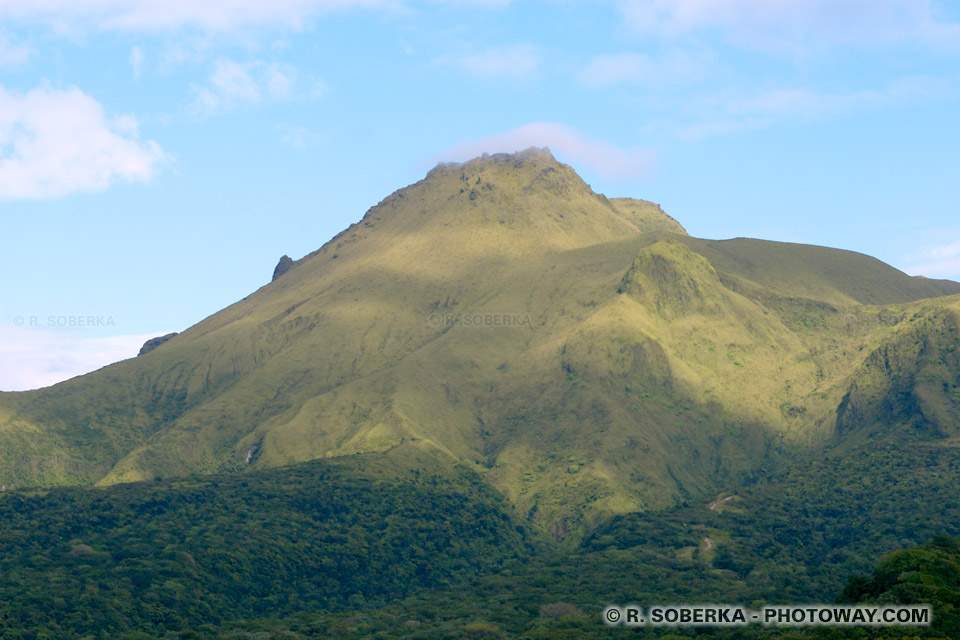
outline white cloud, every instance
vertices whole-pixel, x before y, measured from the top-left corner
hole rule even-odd
[[[272,97],[276,99],[288,99],[291,94],[291,90],[296,78],[296,73],[289,69],[282,71],[277,65],[270,65],[265,72],[265,81],[267,93]]]
[[[939,21],[935,0],[624,0],[621,5],[628,24],[640,32],[675,37],[702,31],[717,30],[736,43],[765,49],[795,52],[847,43],[887,43],[910,40],[933,44],[951,41],[955,44],[960,36],[958,25]]]
[[[106,337],[85,338],[66,332],[0,326],[0,391],[20,391],[48,386],[95,370],[120,360],[136,356],[143,343],[150,338],[166,334],[162,332],[140,335],[126,335]]]
[[[533,45],[521,44],[498,49],[493,49],[460,58],[458,62],[464,69],[473,74],[487,78],[506,77],[522,78],[529,75],[537,69],[541,61],[540,57]]]
[[[960,281],[960,238],[958,240],[904,256],[903,261],[907,266],[903,270],[912,275],[922,275],[937,278],[947,278]]]
[[[709,74],[715,65],[712,55],[690,51],[674,51],[658,57],[632,52],[594,56],[578,76],[581,83],[594,88],[608,87],[623,83],[654,85],[685,83],[697,80]]]
[[[618,54],[595,56],[580,75],[581,81],[585,84],[595,87],[609,86],[626,82],[642,82],[656,71],[656,67],[652,58],[648,55],[635,53],[622,53]]]
[[[178,67],[186,63],[200,64],[206,60],[209,54],[210,47],[208,39],[192,36],[188,37],[180,37],[168,39],[163,45],[158,54],[158,68],[161,73],[166,74],[172,73]]]
[[[144,61],[144,56],[140,46],[133,46],[130,54],[128,60],[131,66],[135,78],[139,78]]]
[[[60,30],[72,30],[87,26],[98,29],[121,30],[158,31],[190,26],[210,31],[227,31],[248,26],[263,25],[278,25],[299,29],[312,17],[333,11],[354,8],[380,8],[397,6],[398,0],[129,0],[3,0],[0,4],[0,20],[20,20],[47,23]]]
[[[18,66],[27,61],[32,53],[32,49],[27,45],[15,42],[3,34],[0,34],[0,67],[13,67]]]
[[[331,89],[322,79],[314,78],[312,81],[312,88],[308,94],[311,99],[320,99],[330,93]]]
[[[295,148],[305,148],[313,145],[326,143],[326,139],[323,135],[312,131],[305,127],[283,124],[278,126],[278,128],[282,135],[281,140],[282,143]]]
[[[714,134],[746,129],[758,129],[784,120],[805,121],[842,116],[868,109],[899,107],[954,95],[957,91],[957,78],[905,77],[893,81],[881,88],[841,93],[831,93],[805,88],[785,88],[768,90],[752,96],[715,96],[691,102],[685,114],[679,116],[687,121],[676,127],[682,137],[694,139]]]
[[[237,63],[230,60],[222,59],[217,61],[215,70],[209,79],[221,96],[233,101],[257,101],[261,99],[260,84],[251,77],[250,72],[254,65]]]
[[[62,91],[43,84],[24,95],[10,93],[0,85],[0,199],[42,199],[64,196],[72,193],[102,191],[118,180],[144,182],[151,179],[167,156],[155,142],[139,140],[136,120],[129,116],[108,118],[101,104],[75,87]]]
[[[217,62],[206,86],[194,88],[195,95],[194,108],[198,115],[210,115],[217,112],[231,109],[243,104],[257,103],[266,99],[275,101],[289,99],[298,74],[293,68],[274,63],[268,64],[260,61],[243,63],[221,58]]]
[[[458,145],[436,157],[436,161],[447,160],[463,161],[485,153],[514,152],[533,146],[548,146],[558,156],[576,167],[588,167],[604,178],[621,179],[643,178],[648,176],[653,160],[653,154],[650,150],[640,148],[624,149],[602,140],[591,138],[573,128],[559,123],[539,122],[524,125],[515,129],[479,140]]]
[[[476,6],[492,8],[500,8],[505,7],[511,4],[511,0],[432,0],[437,4],[445,4],[457,6],[459,5],[472,6]]]

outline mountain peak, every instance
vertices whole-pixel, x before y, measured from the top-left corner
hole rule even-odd
[[[558,161],[547,147],[530,147],[524,150],[512,153],[487,153],[463,162],[442,162],[435,166],[420,183],[413,184],[409,189],[422,183],[441,181],[443,177],[456,176],[462,184],[457,186],[468,192],[474,187],[484,184],[511,182],[526,195],[539,190],[553,190],[555,194],[569,198],[574,192],[605,200],[604,196],[594,193],[589,185],[585,183],[572,167]]]
[[[555,539],[578,535],[612,514],[655,508],[719,490],[719,484],[775,463],[783,448],[854,437],[902,426],[955,437],[960,415],[955,395],[960,362],[955,354],[960,298],[911,301],[957,289],[911,278],[887,266],[850,252],[754,240],[710,241],[692,238],[654,203],[597,194],[546,149],[532,148],[518,153],[486,155],[463,163],[438,165],[426,178],[387,197],[354,224],[271,283],[187,330],[145,357],[129,359],[46,390],[0,395],[0,484],[114,483],[214,470],[246,470],[362,453],[395,452],[398,468],[420,469],[419,454],[473,468]]]
[[[449,243],[458,234],[458,241],[474,244],[483,236],[495,245],[494,254],[504,250],[525,252],[529,249],[569,249],[601,243],[652,231],[664,231],[686,235],[683,228],[653,203],[629,199],[611,199],[595,192],[570,166],[558,161],[547,147],[532,147],[513,153],[487,153],[464,162],[443,162],[438,164],[420,181],[393,193],[367,212],[362,222],[364,226],[390,226],[392,232],[419,233],[430,227],[443,229]]]
[[[566,166],[557,161],[548,147],[538,147],[532,146],[523,150],[512,153],[498,152],[492,154],[485,152],[479,156],[463,162],[448,161],[439,163],[425,176],[429,179],[435,172],[460,168],[464,169],[475,168],[481,165],[513,165],[518,169],[528,162]]]

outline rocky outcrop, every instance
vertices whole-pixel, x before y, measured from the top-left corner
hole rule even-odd
[[[272,281],[276,280],[287,272],[293,266],[294,262],[289,256],[283,255],[276,266],[272,277]]]
[[[177,331],[162,336],[153,338],[146,341],[141,348],[137,356],[142,356],[150,352],[177,335],[178,335]]]

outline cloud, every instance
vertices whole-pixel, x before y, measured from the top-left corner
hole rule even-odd
[[[658,57],[632,52],[594,56],[577,76],[581,83],[592,88],[602,88],[625,83],[652,85],[687,83],[697,80],[709,74],[714,64],[713,56],[706,53],[697,53],[690,51],[674,51]]]
[[[262,61],[239,63],[228,59],[220,58],[216,63],[207,85],[195,88],[194,111],[199,115],[209,115],[234,108],[243,104],[257,103],[267,100],[276,101],[289,99],[298,74],[295,69],[274,63],[268,64]]]
[[[131,116],[107,117],[101,104],[75,87],[62,91],[43,84],[24,95],[12,94],[0,85],[0,199],[42,199],[59,197],[78,192],[96,192],[104,190],[116,181],[145,182],[153,177],[167,156],[154,141],[141,141],[138,136],[137,121]]]
[[[446,4],[456,6],[475,6],[491,8],[502,8],[510,5],[512,0],[432,0],[437,4]]]
[[[521,78],[529,75],[537,69],[541,61],[540,57],[533,45],[521,44],[498,49],[492,49],[479,53],[462,57],[458,61],[459,65],[467,71],[475,75],[489,78],[506,77]]]
[[[262,98],[259,83],[252,78],[251,73],[255,65],[251,64],[241,64],[230,60],[222,59],[217,61],[215,70],[210,79],[218,94],[222,97],[232,101],[257,101]]]
[[[302,126],[295,126],[283,124],[278,126],[278,128],[282,135],[281,140],[282,143],[295,148],[305,148],[317,144],[323,144],[327,139],[321,134],[312,131]]]
[[[686,108],[686,113],[679,116],[687,122],[676,127],[680,137],[692,139],[740,130],[762,128],[783,120],[806,121],[843,116],[868,109],[893,108],[945,98],[957,94],[957,78],[939,78],[918,76],[899,78],[880,88],[840,93],[833,93],[804,88],[786,88],[772,89],[750,96],[714,96],[691,102]]]
[[[580,75],[581,82],[590,86],[597,87],[611,86],[625,82],[633,82],[640,83],[649,78],[656,70],[656,66],[652,58],[648,55],[635,53],[622,53],[618,54],[595,56]]]
[[[63,332],[0,326],[0,391],[20,391],[48,386],[90,372],[117,361],[135,356],[144,342],[148,339],[168,332],[157,332],[149,334],[86,338]]]
[[[16,67],[26,62],[32,53],[32,49],[29,46],[15,42],[3,34],[0,34],[0,67]]]
[[[268,95],[275,99],[288,99],[291,94],[291,90],[296,79],[296,73],[291,69],[282,70],[275,64],[267,67],[265,71],[265,81],[266,91]]]
[[[460,144],[437,156],[434,161],[466,160],[485,153],[514,152],[533,146],[548,146],[556,154],[576,167],[587,167],[604,178],[619,179],[647,178],[653,161],[653,152],[642,148],[623,149],[602,140],[591,138],[573,128],[559,123],[539,122],[524,125],[515,129],[476,141]]]
[[[157,32],[185,27],[194,27],[208,31],[228,31],[249,26],[272,25],[300,28],[311,18],[334,11],[355,8],[389,8],[398,5],[396,0],[105,0],[4,0],[0,5],[0,21],[16,20],[38,22],[48,24],[59,30],[73,30],[84,27],[109,30]]]
[[[128,59],[134,74],[134,78],[139,78],[144,60],[143,52],[139,46],[133,46]]]
[[[960,280],[960,238],[958,240],[904,256],[903,261],[907,266],[903,269],[912,275],[923,275],[929,277]]]
[[[625,0],[620,4],[627,23],[641,33],[677,37],[697,32],[718,31],[734,43],[765,49],[793,52],[842,44],[888,43],[909,40],[932,44],[950,41],[956,44],[960,35],[960,26],[937,20],[938,11],[934,0]]]

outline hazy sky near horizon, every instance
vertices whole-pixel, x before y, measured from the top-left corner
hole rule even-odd
[[[184,329],[267,283],[281,254],[297,258],[317,248],[393,191],[419,179],[437,162],[546,144],[601,194],[653,199],[697,237],[746,236],[840,247],[873,255],[909,273],[960,280],[960,3],[932,0],[528,0],[0,0],[0,390],[18,390],[47,385],[135,354],[146,337]]]

